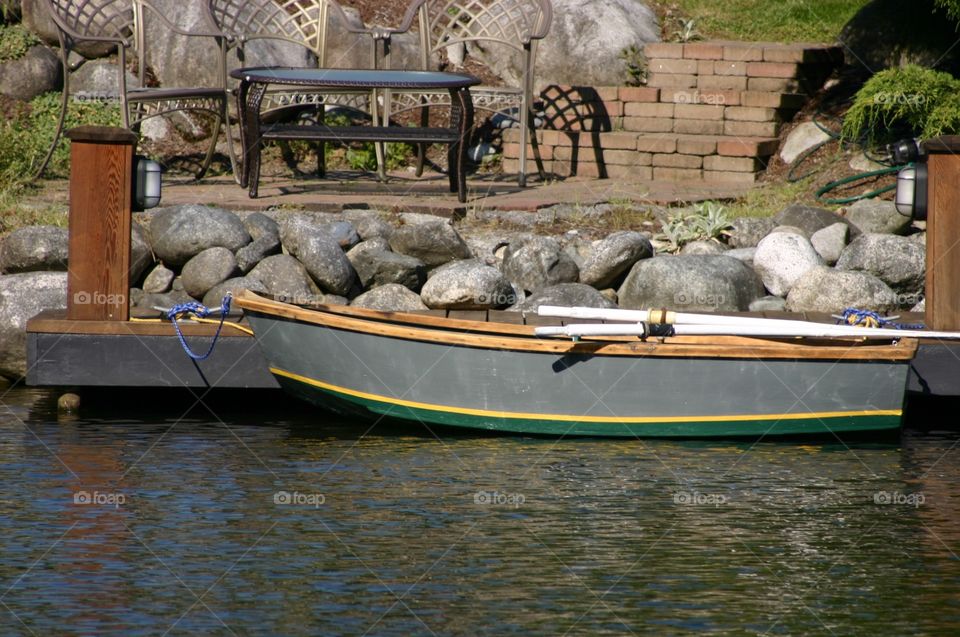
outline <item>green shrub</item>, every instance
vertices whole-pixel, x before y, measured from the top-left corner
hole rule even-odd
[[[960,0],[935,0],[935,4],[941,8],[945,9],[949,17],[960,22]]]
[[[655,237],[660,241],[664,241],[668,243],[667,251],[676,253],[685,245],[690,242],[711,240],[719,242],[725,237],[729,236],[732,225],[731,221],[724,207],[716,202],[707,201],[695,205],[689,210],[682,210],[672,214],[668,218],[662,225],[661,232]]]
[[[15,60],[23,57],[32,46],[40,43],[40,40],[34,34],[21,24],[0,24],[0,62]]]
[[[856,95],[852,106],[844,118],[842,133],[844,140],[864,140],[871,143],[886,141],[900,133],[907,133],[926,138],[960,132],[960,81],[948,73],[940,72],[910,64],[903,68],[891,68],[875,74]]]

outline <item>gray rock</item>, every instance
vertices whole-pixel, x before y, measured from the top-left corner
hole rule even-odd
[[[202,302],[207,308],[220,306],[223,299],[228,293],[235,296],[243,290],[249,290],[253,292],[264,293],[270,292],[265,285],[259,280],[248,276],[243,277],[238,277],[229,279],[211,288],[204,296]]]
[[[844,218],[828,210],[820,208],[798,204],[792,204],[773,217],[777,225],[791,225],[800,228],[807,238],[819,230],[838,222],[848,223]]]
[[[8,274],[44,270],[66,270],[67,266],[69,237],[67,229],[51,226],[29,226],[15,230],[5,238],[0,246],[0,271]]]
[[[118,73],[118,63],[106,60],[93,60],[85,63],[72,73],[70,80],[71,94],[79,101],[88,101],[96,103],[102,103],[119,100]],[[126,76],[128,87],[135,87],[138,81],[135,75],[127,71]]]
[[[260,212],[255,212],[243,218],[243,225],[254,241],[265,239],[271,239],[279,245],[280,241],[280,231],[279,224],[272,218]]]
[[[181,273],[184,289],[192,297],[200,299],[213,287],[239,273],[235,256],[230,250],[222,247],[215,247],[205,250],[192,258],[184,266]]]
[[[175,273],[162,264],[158,264],[147,276],[143,283],[142,291],[151,294],[161,294],[170,290],[173,281],[175,277]]]
[[[755,247],[749,247],[747,248],[739,248],[727,250],[724,254],[737,259],[751,266],[753,265],[756,249]]]
[[[256,239],[251,243],[239,249],[236,253],[236,257],[237,267],[241,273],[246,274],[250,272],[258,263],[267,257],[272,255],[279,254],[281,249],[279,238],[268,234],[260,237]]]
[[[810,241],[816,251],[827,265],[834,265],[840,257],[847,244],[849,236],[849,225],[839,222],[815,232],[810,238]]]
[[[921,298],[913,307],[909,308],[911,312],[925,312],[925,298]]]
[[[135,282],[140,280],[140,278],[149,266],[154,263],[154,255],[149,243],[147,233],[139,223],[133,222],[131,228],[131,252],[130,281]]]
[[[894,202],[875,199],[865,199],[856,202],[847,208],[846,219],[864,233],[872,233],[902,235],[906,233],[911,226],[912,217],[900,214],[896,209]]]
[[[139,305],[141,301],[146,294],[144,290],[140,288],[133,287],[129,289],[128,297],[129,305],[132,308]]]
[[[26,321],[46,309],[61,309],[66,307],[67,299],[67,274],[63,272],[31,272],[0,276],[0,376],[15,380],[26,374]]]
[[[172,290],[165,293],[144,293],[138,300],[137,307],[144,309],[167,311],[179,304],[189,302],[196,302],[196,300],[181,290]],[[218,307],[221,301],[217,299],[213,306],[207,307]]]
[[[738,217],[733,220],[731,234],[729,238],[729,245],[734,248],[756,247],[759,242],[777,226],[777,222],[773,218],[767,217]]]
[[[396,229],[389,239],[390,246],[393,251],[419,259],[430,269],[451,261],[467,259],[472,256],[467,245],[459,234],[448,222],[434,218],[420,223],[403,225]]]
[[[21,0],[22,22],[26,26],[44,42],[51,46],[59,46],[57,28],[50,14],[46,0]],[[106,56],[115,50],[115,45],[111,43],[86,40],[76,42],[75,50],[86,58],[91,59]],[[105,2],[101,9],[106,13],[113,10]]]
[[[340,246],[329,236],[322,234],[299,237],[298,257],[314,280],[319,284],[323,291],[341,295],[348,295],[356,280],[356,272]]]
[[[661,256],[639,261],[633,268],[618,292],[620,307],[635,309],[661,308],[665,307],[687,312],[704,311],[745,311],[753,301],[764,293],[762,282],[753,269],[737,259],[724,255],[716,256],[693,255],[689,256]]]
[[[380,251],[390,251],[389,243],[386,239],[379,237],[375,237],[368,240],[363,241],[346,252],[347,257],[356,270],[357,267],[356,260],[362,255],[367,252]]]
[[[501,272],[494,268],[470,259],[456,263],[452,263],[432,274],[421,291],[421,298],[429,308],[475,310],[492,309],[513,305],[517,298],[511,285]]]
[[[402,285],[394,283],[389,283],[375,288],[356,297],[350,304],[351,306],[384,311],[410,312],[427,310],[429,309],[422,301],[419,295]]]
[[[749,306],[749,312],[782,312],[786,310],[786,301],[784,298],[770,295],[762,297],[752,302]]]
[[[267,257],[248,273],[245,278],[259,281],[265,286],[265,291],[287,302],[297,303],[316,298],[322,294],[309,275],[304,265],[292,256],[280,254]]]
[[[350,260],[356,270],[360,285],[365,288],[371,288],[388,284],[399,284],[415,292],[419,291],[427,279],[427,273],[425,265],[417,259],[389,251],[377,250],[364,250]]]
[[[346,251],[361,242],[360,237],[351,223],[344,221],[317,221],[315,217],[304,214],[299,214],[284,218],[280,224],[280,237],[284,247],[294,256],[299,256],[301,244],[310,237],[317,236],[323,236],[329,238]]]
[[[517,284],[524,290],[530,292],[561,283],[576,282],[579,277],[579,270],[573,259],[562,250],[560,244],[551,237],[536,236],[524,241],[511,243],[505,252],[502,267],[504,275],[511,281]]]
[[[592,286],[581,283],[564,283],[547,287],[541,289],[521,302],[509,308],[509,311],[535,312],[540,305],[549,305],[571,307],[584,307],[612,309],[618,306]]]
[[[327,236],[333,240],[344,250],[348,250],[361,242],[361,239],[353,224],[347,221],[337,221],[318,225],[318,232]]]
[[[812,234],[797,226],[789,225],[778,225],[771,230],[770,234],[779,233],[795,234],[803,237],[809,239]]]
[[[688,243],[683,246],[680,251],[680,255],[720,255],[725,253],[728,248],[724,245],[716,241],[705,241],[701,240]]]
[[[35,45],[28,50],[24,56],[18,59],[0,63],[0,94],[16,100],[29,101],[41,94],[58,89],[62,81],[60,64],[57,56],[48,47],[41,45]]]
[[[752,266],[760,276],[766,289],[772,294],[778,296],[785,296],[798,279],[808,270],[824,262],[808,240],[798,234],[784,232],[770,234],[761,241],[757,247]]]
[[[472,255],[486,264],[496,267],[500,267],[508,244],[512,241],[522,241],[535,235],[527,233],[513,233],[506,231],[495,231],[488,231],[464,233],[463,238],[467,244]]]
[[[563,251],[572,259],[579,269],[591,258],[594,252],[593,241],[579,237],[579,233],[575,231],[570,231],[563,236],[560,240]]]
[[[593,248],[593,252],[580,269],[580,281],[599,289],[614,286],[619,278],[627,273],[638,260],[653,257],[653,248],[648,238],[638,232],[623,231],[614,233],[596,243]]]
[[[251,242],[251,238],[239,217],[233,213],[223,209],[194,204],[193,203],[157,209],[151,220],[149,230],[150,243],[155,253],[161,260],[170,265],[183,265],[192,257],[211,247],[223,247],[234,252]]]
[[[831,139],[830,135],[822,130],[815,122],[803,122],[794,128],[788,135],[780,151],[780,159],[786,164],[792,164],[799,155],[815,146]]]
[[[826,266],[818,266],[807,271],[794,285],[787,297],[786,306],[789,311],[802,312],[819,312],[838,313],[847,308],[852,307],[886,313],[898,307],[896,295],[883,281],[865,272],[847,271],[833,269]]]
[[[852,242],[843,252],[836,265],[837,269],[867,272],[879,278],[892,288],[896,294],[916,297],[908,304],[913,305],[924,289],[925,277],[925,249],[910,239],[894,235],[878,234],[863,234]]]
[[[352,223],[362,241],[368,241],[375,238],[380,238],[388,240],[395,228],[389,223],[377,212],[366,210],[346,210],[343,214],[344,219]]]

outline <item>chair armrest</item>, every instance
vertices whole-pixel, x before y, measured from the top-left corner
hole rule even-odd
[[[541,10],[540,19],[538,22],[536,30],[530,34],[529,39],[531,40],[542,39],[549,33],[553,18],[552,3],[548,0],[541,1]]]

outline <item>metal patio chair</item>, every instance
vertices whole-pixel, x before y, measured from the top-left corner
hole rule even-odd
[[[123,126],[136,131],[144,120],[178,111],[193,111],[207,113],[216,118],[210,144],[196,178],[203,178],[213,158],[220,130],[228,120],[227,97],[224,85],[205,87],[151,87],[146,84],[146,55],[145,20],[162,20],[173,33],[188,37],[209,37],[219,52],[221,66],[225,53],[216,32],[187,31],[175,24],[148,0],[45,0],[57,28],[63,76],[61,110],[54,140],[37,173],[38,177],[44,172],[62,135],[70,96],[70,55],[79,41],[92,41],[116,44],[118,54],[118,90]],[[135,55],[137,85],[132,87],[127,84],[127,61],[130,54]],[[228,144],[229,157],[235,178],[240,178],[232,144]]]
[[[519,123],[521,131],[521,145],[518,183],[524,187],[526,183],[527,142],[533,145],[535,157],[541,179],[545,174],[533,134],[535,118],[533,97],[534,83],[534,67],[538,42],[548,34],[552,19],[552,6],[550,0],[412,0],[399,28],[383,30],[392,35],[412,30],[416,21],[420,39],[421,68],[435,70],[435,63],[453,47],[466,47],[472,44],[504,47],[520,55],[522,73],[521,86],[475,87],[471,89],[475,108],[501,114]],[[384,120],[397,113],[418,108],[422,109],[422,125],[427,126],[429,107],[449,104],[449,96],[438,93],[419,93],[394,91],[390,100],[385,100]],[[422,145],[418,151],[417,175],[422,174],[426,150]]]

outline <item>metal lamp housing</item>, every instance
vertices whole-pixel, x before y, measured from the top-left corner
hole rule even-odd
[[[142,156],[137,156],[135,160],[134,179],[134,207],[138,210],[146,210],[157,206],[160,202],[162,185],[162,169],[159,163]]]
[[[920,220],[925,220],[927,215],[927,167],[925,163],[916,163],[918,164],[903,169],[898,173],[895,203],[897,211],[901,214]]]

